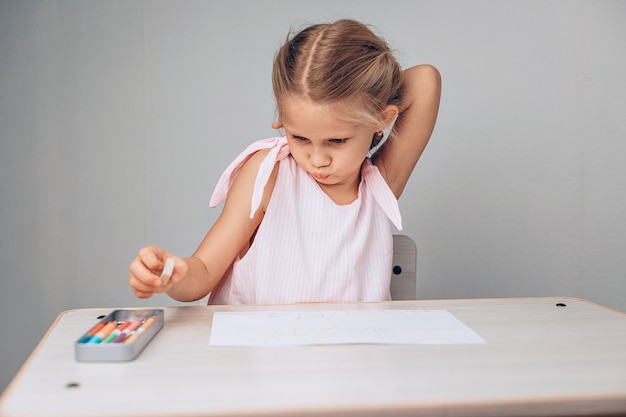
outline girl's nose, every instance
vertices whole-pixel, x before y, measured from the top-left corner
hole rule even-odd
[[[312,149],[310,156],[310,161],[312,165],[316,168],[324,167],[330,165],[331,159],[328,153],[321,149]]]

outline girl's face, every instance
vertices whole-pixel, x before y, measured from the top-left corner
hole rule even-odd
[[[291,98],[287,98],[281,101],[281,113],[282,125],[285,131],[291,153],[295,161],[317,181],[324,190],[334,188],[355,191],[358,187],[361,166],[370,148],[373,136],[377,129],[369,125],[363,125],[352,122],[346,122],[346,118],[342,117],[345,107],[334,104],[327,104],[321,105],[305,99],[300,100]]]

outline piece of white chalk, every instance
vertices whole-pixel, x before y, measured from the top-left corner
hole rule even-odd
[[[171,277],[172,273],[173,273],[174,263],[174,259],[172,258],[167,258],[162,273],[160,277],[162,284],[162,285],[166,285]]]

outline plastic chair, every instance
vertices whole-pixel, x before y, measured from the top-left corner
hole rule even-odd
[[[417,253],[416,245],[412,239],[405,235],[393,235],[393,259],[391,275],[391,283],[390,287],[392,300],[412,300],[416,299],[417,295],[416,269]]]

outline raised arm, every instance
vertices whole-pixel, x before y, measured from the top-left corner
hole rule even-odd
[[[399,116],[394,127],[392,138],[384,145],[380,153],[373,161],[378,168],[397,198],[401,195],[410,176],[429,140],[434,129],[439,107],[441,88],[441,79],[438,70],[430,65],[419,65],[404,70],[402,74],[404,84]]]

